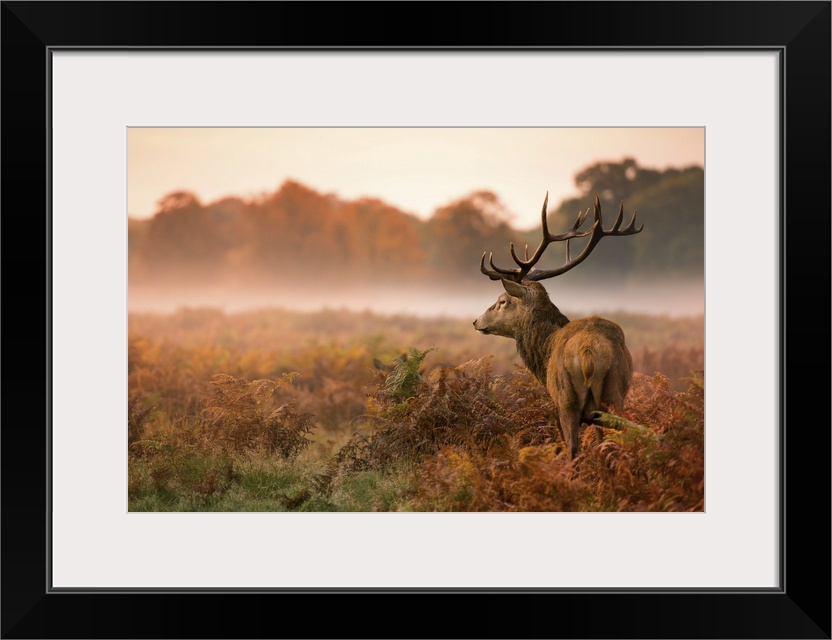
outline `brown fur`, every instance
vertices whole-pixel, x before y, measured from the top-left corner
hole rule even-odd
[[[491,307],[474,322],[474,327],[483,333],[499,335],[516,339],[518,353],[526,366],[548,390],[556,405],[559,422],[571,458],[577,454],[579,429],[583,421],[590,424],[594,410],[621,410],[632,379],[632,359],[620,327],[611,321],[595,316],[570,321],[551,301],[544,287],[538,282],[525,281],[520,284],[503,280],[506,290]]]

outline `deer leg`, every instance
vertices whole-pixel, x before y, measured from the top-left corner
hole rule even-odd
[[[581,423],[580,417],[580,413],[572,410],[559,410],[559,420],[570,460],[572,460],[577,456],[579,441],[579,431]]]
[[[558,381],[558,402],[559,418],[570,461],[577,456],[580,441],[579,434],[582,421],[583,406],[586,406],[588,390],[585,386],[576,388],[571,381],[584,374],[580,370],[580,364],[575,361],[576,370],[561,369],[562,377]]]

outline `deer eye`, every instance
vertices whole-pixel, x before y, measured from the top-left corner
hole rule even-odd
[[[506,304],[506,299],[501,299],[499,302],[499,306],[502,306]]]

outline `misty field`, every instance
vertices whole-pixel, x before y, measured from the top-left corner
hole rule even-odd
[[[704,318],[677,318],[631,314],[605,314],[623,327],[636,371],[618,428],[585,427],[578,458],[569,461],[547,392],[520,363],[513,340],[479,335],[467,319],[385,315],[343,310],[305,312],[271,309],[230,314],[211,309],[184,309],[172,314],[129,313],[128,501],[130,511],[700,511],[704,509]]]

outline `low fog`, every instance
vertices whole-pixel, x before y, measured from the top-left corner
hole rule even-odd
[[[170,313],[182,308],[216,308],[231,313],[262,308],[282,308],[298,311],[317,311],[325,309],[343,309],[362,312],[367,311],[382,315],[403,314],[427,317],[475,318],[494,302],[503,289],[498,282],[489,282],[479,286],[461,287],[457,290],[438,288],[365,287],[348,289],[341,286],[330,286],[320,280],[297,286],[289,285],[267,289],[250,290],[166,289],[131,287],[129,294],[129,310],[139,312]],[[631,283],[609,288],[544,283],[553,302],[566,314],[576,318],[585,315],[621,312],[676,317],[702,316],[704,312],[704,284],[701,280],[673,281],[653,283]]]

